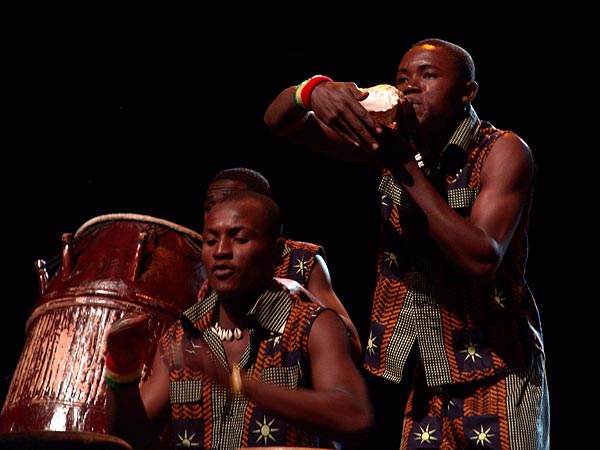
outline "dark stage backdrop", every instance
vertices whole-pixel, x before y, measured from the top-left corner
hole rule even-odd
[[[480,90],[474,105],[480,117],[519,133],[531,146],[539,164],[531,222],[528,278],[539,305],[546,340],[555,443],[567,439],[570,420],[582,413],[582,397],[572,394],[586,365],[577,353],[592,297],[586,281],[594,273],[595,241],[587,237],[594,229],[587,176],[591,169],[585,153],[574,89],[586,71],[567,49],[557,26],[562,16],[544,20],[504,15],[505,24],[484,17],[458,17],[459,21],[429,20],[422,4],[418,15],[393,8],[360,9],[347,17],[255,14],[246,6],[242,14],[227,14],[166,4],[103,3],[93,6],[49,6],[51,2],[23,3],[19,7],[3,6],[1,47],[3,52],[0,121],[3,255],[1,339],[3,350],[0,378],[3,399],[25,339],[25,324],[38,293],[33,263],[38,258],[49,260],[60,253],[62,232],[73,232],[87,220],[108,213],[134,213],[157,217],[199,231],[203,193],[212,175],[225,167],[246,166],[259,170],[271,181],[275,197],[285,211],[285,234],[292,238],[320,243],[325,247],[334,286],[364,336],[368,322],[378,236],[377,176],[361,166],[337,162],[275,138],[263,127],[262,116],[268,103],[282,89],[320,72],[338,80],[353,80],[361,87],[394,82],[395,68],[404,50],[417,39],[439,37],[455,41],[473,53]]]

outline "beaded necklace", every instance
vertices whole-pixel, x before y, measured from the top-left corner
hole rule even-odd
[[[242,331],[240,328],[236,327],[232,329],[226,329],[222,327],[217,323],[211,327],[213,332],[217,334],[222,341],[231,341],[234,339],[238,340],[242,338]]]

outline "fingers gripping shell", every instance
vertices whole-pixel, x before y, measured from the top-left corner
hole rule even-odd
[[[395,87],[388,84],[381,84],[366,88],[360,88],[360,90],[369,92],[369,96],[364,100],[361,103],[373,116],[381,125],[395,128],[398,119],[398,115],[400,110],[399,105],[399,100],[405,96]]]

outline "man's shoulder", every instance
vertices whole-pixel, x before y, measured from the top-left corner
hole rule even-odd
[[[289,253],[294,250],[300,250],[315,253],[319,253],[324,252],[323,246],[318,244],[309,242],[296,240],[288,238],[284,238],[285,247]]]
[[[323,248],[323,246],[312,242],[300,241],[293,239],[288,238],[284,238],[285,245],[291,250],[311,250],[315,251],[319,250]]]
[[[284,290],[291,295],[302,295],[309,292],[309,291],[296,281],[292,279],[279,277],[275,277],[276,282],[281,286],[283,290]]]
[[[304,287],[296,281],[288,278],[282,278],[276,277],[275,279],[290,296],[294,297],[300,301],[307,302],[317,303],[313,294],[311,294],[309,290]]]

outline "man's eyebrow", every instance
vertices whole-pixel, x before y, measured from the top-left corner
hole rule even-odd
[[[238,225],[240,226],[235,226],[227,229],[225,232],[228,235],[233,235],[245,230],[251,229],[244,225]],[[208,226],[209,227],[205,227],[205,232],[213,234],[218,235],[219,233],[216,228]]]
[[[429,63],[426,63],[419,65],[417,69],[419,71],[435,69],[440,69],[437,65]],[[403,68],[399,68],[396,73],[403,73],[403,74],[408,72],[408,70]]]

